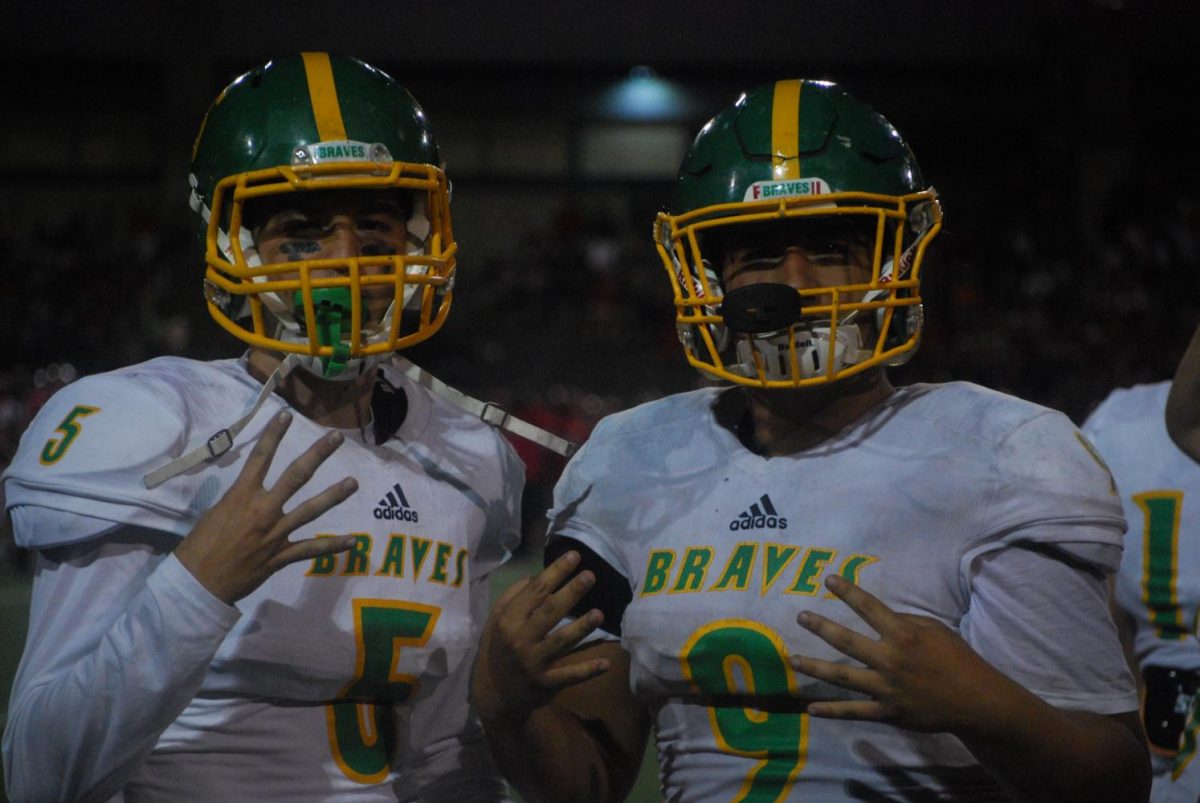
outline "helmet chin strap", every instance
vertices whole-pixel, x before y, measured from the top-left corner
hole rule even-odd
[[[184,473],[200,463],[217,459],[231,449],[237,436],[253,418],[266,400],[280,383],[300,361],[299,355],[292,354],[287,356],[276,368],[262,387],[252,403],[235,422],[213,434],[202,443],[177,458],[143,476],[143,483],[147,489],[152,489],[172,478]]]
[[[494,404],[477,400],[445,384],[420,367],[397,355],[394,364],[412,381],[426,388],[436,395],[478,417],[489,425],[507,430],[565,457],[573,455],[578,445],[508,413]],[[235,422],[217,432],[179,457],[144,475],[143,482],[146,488],[152,489],[202,463],[217,459],[231,449],[237,436],[255,416],[265,401],[289,373],[297,366],[303,364],[301,355],[291,353],[276,368],[262,387],[252,403]]]

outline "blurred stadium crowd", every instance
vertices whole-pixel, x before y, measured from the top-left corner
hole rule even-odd
[[[919,356],[895,374],[900,383],[962,379],[1007,391],[1063,411],[1078,423],[1113,387],[1168,378],[1200,317],[1200,195],[1151,193],[1143,187],[1118,187],[1093,231],[1077,238],[1087,246],[1065,248],[1021,224],[955,227],[955,208],[948,202],[946,228],[925,268],[926,334]],[[575,441],[582,441],[602,415],[704,381],[686,365],[675,338],[668,285],[648,236],[649,221],[581,208],[563,208],[548,231],[530,232],[512,254],[481,257],[477,243],[462,252],[454,308],[443,332],[410,355],[449,383]],[[8,463],[29,420],[56,389],[76,378],[166,353],[211,358],[237,355],[241,346],[207,319],[200,290],[202,268],[193,231],[164,227],[151,213],[129,231],[116,231],[99,220],[45,228],[20,241],[0,241],[0,294],[9,308],[0,318],[0,333],[11,350],[0,366],[0,467]],[[536,549],[544,529],[543,514],[563,462],[557,456],[514,438],[527,467],[526,544]],[[26,557],[5,538],[0,573],[26,570]]]

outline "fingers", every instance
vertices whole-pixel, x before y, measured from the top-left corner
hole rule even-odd
[[[325,555],[334,554],[346,551],[353,547],[356,541],[356,536],[352,535],[313,538],[291,543],[275,557],[273,570],[289,564],[308,560]]]
[[[277,524],[281,534],[289,533],[301,526],[314,520],[324,513],[347,499],[357,491],[358,483],[354,478],[347,477],[313,497],[305,501],[283,516]]]
[[[877,598],[857,585],[836,574],[826,578],[826,587],[852,609],[881,636],[887,637],[901,618]]]
[[[509,600],[504,612],[515,621],[528,621],[538,636],[543,636],[568,613],[594,583],[594,575],[589,571],[582,572],[565,585],[564,581],[578,566],[581,557],[574,551],[569,551],[523,585]]]
[[[804,611],[797,615],[797,623],[814,634],[843,654],[868,664],[872,662],[873,655],[880,643],[857,632],[810,611]]]
[[[570,580],[560,589],[544,600],[542,604],[532,611],[528,621],[537,633],[546,634],[568,615],[592,587],[595,583],[595,575],[586,569]]]
[[[602,674],[609,669],[609,661],[605,659],[596,659],[557,667],[548,671],[543,678],[543,683],[547,688],[560,689],[583,682]]]
[[[595,609],[572,621],[557,627],[594,584],[596,576],[590,571],[583,571],[568,580],[571,572],[579,569],[580,555],[572,550],[560,557],[535,576],[517,582],[500,596],[493,608],[485,638],[495,654],[512,663],[503,673],[523,675],[535,695],[586,680],[607,670],[607,661],[602,664],[590,661],[555,663],[602,623],[603,615]]]
[[[332,431],[327,433],[313,443],[300,455],[292,461],[282,473],[267,495],[281,507],[310,480],[320,466],[345,440],[341,432]]]
[[[580,642],[603,622],[603,614],[598,610],[592,610],[568,624],[554,631],[543,640],[534,651],[534,657],[538,660],[547,662],[555,657],[568,651]]]
[[[239,475],[239,481],[252,482],[261,487],[279,444],[292,422],[292,413],[287,410],[281,410],[272,419],[259,437],[249,455]]]
[[[882,722],[888,719],[884,706],[879,702],[872,700],[846,701],[812,703],[807,707],[806,712],[812,716],[822,718]]]
[[[797,672],[849,690],[862,692],[875,697],[883,691],[880,682],[880,675],[873,670],[794,654],[788,660],[790,666]]]

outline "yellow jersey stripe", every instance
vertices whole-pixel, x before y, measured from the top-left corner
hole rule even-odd
[[[310,97],[320,141],[343,140],[347,139],[328,53],[320,52],[303,52],[302,56],[306,74]]]
[[[799,109],[801,84],[799,80],[776,81],[774,92],[772,110],[772,151],[773,179],[778,180],[800,179],[798,138],[799,134]]]

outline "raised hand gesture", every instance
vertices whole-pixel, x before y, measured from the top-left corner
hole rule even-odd
[[[880,636],[874,639],[809,611],[800,613],[797,622],[841,653],[861,663],[862,667],[797,655],[788,659],[797,672],[870,696],[868,700],[829,701],[813,703],[806,709],[812,716],[884,722],[915,731],[964,733],[980,725],[979,708],[997,682],[1004,685],[1013,683],[975,653],[957,633],[934,619],[896,612],[868,592],[839,576],[830,576],[825,585]]]
[[[563,585],[580,561],[578,553],[572,551],[563,555],[536,576],[517,581],[497,600],[485,627],[476,661],[472,684],[472,701],[485,722],[526,715],[547,702],[560,690],[597,676],[610,668],[606,658],[563,664],[559,660],[602,622],[602,614],[596,609],[557,630],[553,629],[582,598],[596,580],[590,571],[581,572]]]
[[[263,485],[279,444],[292,421],[291,412],[281,411],[268,425],[250,453],[238,477],[219,501],[203,515],[191,532],[174,551],[178,559],[213,595],[230,605],[260,586],[270,575],[289,564],[348,549],[354,544],[353,536],[288,541],[289,534],[345,500],[357,490],[357,480],[347,477],[284,513],[284,506],[311,478],[319,467],[344,440],[339,432],[331,432],[316,441],[284,470],[270,490]]]

